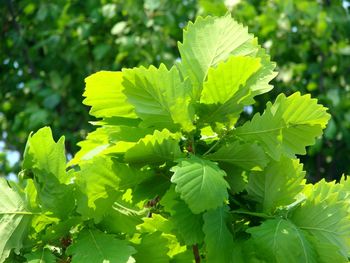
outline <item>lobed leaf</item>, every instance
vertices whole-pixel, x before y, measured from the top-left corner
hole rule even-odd
[[[302,96],[297,92],[287,98],[284,94],[280,94],[273,105],[269,103],[266,109],[262,115],[258,114],[254,115],[253,119],[235,130],[234,135],[245,141],[252,141],[261,144],[267,153],[273,158],[278,160],[282,154],[293,157],[297,154],[306,154],[305,147],[314,144],[315,138],[322,134],[322,130],[325,128],[330,116],[326,111],[326,108],[318,104],[316,99],[311,99],[309,94]]]
[[[190,131],[194,129],[193,123],[193,113],[190,105],[191,97],[191,89],[188,81],[182,81],[177,69],[173,67],[169,70],[162,64],[159,68],[151,67],[147,69],[143,67],[131,69],[123,69],[123,85],[125,88],[124,92],[127,97],[129,102],[134,105],[136,113],[143,121],[143,125],[147,127],[156,127],[160,129],[165,128],[173,131],[178,129],[178,124],[185,131]]]
[[[193,213],[197,214],[209,209],[213,209],[223,205],[223,203],[228,197],[227,188],[229,187],[226,181],[224,180],[225,172],[218,167],[215,163],[192,155],[189,159],[180,159],[178,165],[173,167],[172,170],[174,173],[170,181],[176,184],[176,192],[180,193],[180,197],[185,201]]]
[[[283,156],[278,162],[274,161],[271,161],[264,171],[253,173],[250,175],[246,189],[250,198],[258,202],[261,209],[267,213],[272,213],[277,207],[289,205],[295,201],[297,195],[303,190],[305,173],[303,170],[302,164],[300,164],[298,159],[291,159]]]
[[[124,240],[117,239],[114,235],[106,234],[97,230],[91,229],[84,229],[79,235],[72,245],[68,247],[67,252],[70,255],[72,255],[72,263],[89,262],[102,262],[114,262],[119,263],[136,262],[132,259],[132,255],[137,251]]]

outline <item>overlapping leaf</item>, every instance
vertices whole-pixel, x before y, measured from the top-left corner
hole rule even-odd
[[[262,145],[267,153],[274,159],[279,159],[282,153],[292,157],[296,154],[305,154],[305,147],[313,144],[316,137],[322,134],[322,130],[325,128],[330,116],[326,112],[326,108],[318,104],[316,99],[311,99],[309,95],[300,96],[300,93],[295,93],[287,98],[284,94],[280,94],[273,105],[269,103],[266,109],[262,115],[256,114],[251,121],[236,129],[235,136],[247,141],[255,141]]]
[[[17,254],[22,247],[22,243],[27,233],[30,226],[30,221],[33,215],[32,212],[27,210],[26,206],[25,201],[19,194],[9,187],[5,179],[0,177],[0,231],[1,235],[0,244],[0,262],[4,262],[9,255],[13,248]]]
[[[72,245],[68,247],[67,251],[72,257],[72,263],[89,262],[114,262],[118,263],[135,262],[131,256],[137,251],[124,240],[117,239],[114,235],[106,234],[97,230],[86,229],[81,232],[78,237]]]
[[[209,209],[213,209],[219,206],[223,205],[223,203],[228,197],[227,189],[229,184],[224,180],[225,172],[218,167],[215,163],[192,155],[190,159],[181,159],[178,165],[172,168],[174,174],[171,179],[172,182],[176,184],[176,191],[180,193],[180,197],[185,201],[193,213],[197,214]]]
[[[181,65],[181,69],[184,75],[189,77],[194,87],[194,97],[199,98],[201,87],[208,74],[209,68],[218,65],[218,63],[227,59],[232,55],[244,55],[253,54],[258,49],[252,44],[253,35],[248,34],[248,30],[228,16],[219,18],[209,17],[204,18],[198,17],[194,23],[189,23],[184,31],[183,38],[183,43],[178,43],[178,45],[182,60]]]
[[[147,69],[143,67],[123,70],[124,75],[123,80],[124,91],[129,101],[135,108],[137,115],[144,121],[143,124],[148,127],[167,128],[171,130],[176,130],[179,124],[186,132],[195,129],[192,123],[193,119],[193,113],[190,107],[191,95],[191,88],[188,81],[181,81],[180,76],[176,67],[172,67],[169,71],[163,64],[158,69],[152,66]]]
[[[96,117],[103,117],[103,118],[119,116],[120,117],[137,118],[133,105],[127,102],[125,94],[123,93],[124,87],[122,86],[122,82],[123,74],[120,72],[101,71],[94,74],[85,79],[86,84],[86,88],[83,95],[87,98],[82,102],[87,105],[92,107],[90,111],[90,114]]]
[[[44,248],[31,253],[25,255],[26,260],[27,258],[27,263],[53,263],[57,262],[56,258],[50,250],[46,248]]]
[[[229,210],[227,206],[223,206],[214,210],[210,210],[205,213],[203,217],[204,219],[204,223],[203,230],[205,234],[205,241],[207,254],[207,262],[235,262],[233,255],[233,248],[234,244],[233,241],[233,237],[228,227],[229,216],[228,211]]]
[[[47,127],[41,129],[29,137],[26,147],[24,157],[23,168],[32,171],[34,175],[34,182],[42,208],[50,211],[60,216],[64,216],[72,210],[74,206],[72,187],[69,183],[70,179],[65,170],[66,165],[66,161],[64,145],[64,137],[61,137],[57,144],[53,139],[51,129]]]
[[[231,164],[240,167],[246,170],[250,170],[255,168],[258,169],[263,169],[267,164],[269,160],[265,153],[259,145],[255,144],[244,143],[242,144],[237,141],[233,142],[225,145],[218,149],[215,153],[207,155],[207,158],[211,160]]]
[[[298,159],[292,159],[285,157],[281,157],[280,161],[271,161],[264,171],[251,174],[248,182],[247,189],[250,198],[256,200],[263,211],[269,213],[273,212],[277,207],[289,205],[294,202],[296,196],[303,188],[305,172],[303,172],[303,166],[300,164]]]
[[[125,161],[132,164],[161,163],[168,161],[172,161],[182,156],[179,146],[179,135],[171,133],[166,129],[160,131],[156,130],[152,135],[148,135],[137,142],[135,146],[126,151],[125,156]]]
[[[210,68],[208,74],[208,80],[204,84],[200,99],[201,107],[200,116],[202,121],[207,123],[224,122],[235,122],[242,110],[244,105],[242,102],[252,95],[252,92],[246,84],[249,78],[253,78],[254,75],[260,67],[260,58],[246,57],[238,57],[232,56],[225,62],[221,63],[215,68]]]
[[[291,222],[281,218],[279,219],[270,219],[264,222],[262,225],[248,229],[248,232],[252,234],[252,240],[254,243],[258,258],[266,260],[269,262],[286,262],[297,263],[302,262],[315,263],[320,261],[315,250],[310,241],[306,237],[305,233]]]
[[[160,203],[164,206],[164,210],[170,213],[172,222],[176,231],[179,235],[186,245],[193,245],[202,243],[204,239],[204,234],[202,229],[203,221],[202,214],[193,214],[185,202],[179,198],[179,195],[175,192],[174,187],[171,187],[163,198]]]
[[[350,218],[349,214],[350,208],[350,204],[346,198],[344,198],[344,194],[349,194],[348,190],[342,190],[342,186],[331,183],[326,183],[324,180],[315,185],[308,185],[304,192],[307,198],[306,202],[295,210],[290,218],[298,227],[311,235],[313,243],[318,249],[317,251],[320,258],[326,258],[326,253],[334,255],[334,258],[338,258],[340,253],[345,263],[348,256],[348,252],[350,251],[350,242],[348,237],[350,236]],[[329,247],[326,251],[322,247]]]

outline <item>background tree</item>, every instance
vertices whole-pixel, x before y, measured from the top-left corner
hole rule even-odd
[[[100,70],[119,70],[123,67],[164,63],[170,65],[178,56],[175,39],[181,39],[183,25],[195,17],[195,1],[135,1],[131,0],[101,1],[90,0],[84,1],[18,1],[6,0],[0,7],[1,34],[0,47],[0,71],[4,73],[0,77],[0,128],[2,132],[0,138],[2,151],[0,165],[0,173],[7,174],[11,171],[16,171],[19,167],[10,167],[6,161],[11,153],[22,152],[29,133],[45,125],[53,127],[55,137],[64,133],[66,140],[67,153],[73,154],[78,148],[75,144],[85,137],[90,128],[88,124],[88,109],[81,104],[85,76]]]

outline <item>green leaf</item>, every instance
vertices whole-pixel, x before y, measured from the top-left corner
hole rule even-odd
[[[141,243],[137,245],[135,245],[137,252],[134,256],[135,259],[137,263],[147,263],[151,262],[158,263],[166,263],[170,260],[167,254],[169,249],[168,250],[167,243],[167,239],[161,235],[161,232],[155,232],[151,234],[143,235],[142,238]]]
[[[204,83],[200,99],[200,103],[209,104],[224,104],[234,96],[242,86],[244,87],[248,79],[261,67],[259,58],[245,57],[239,57],[231,56],[228,60],[221,63],[215,68],[209,68],[207,81]]]
[[[250,198],[258,202],[260,207],[264,212],[271,213],[278,207],[288,205],[294,202],[297,196],[304,187],[304,181],[305,173],[303,170],[303,165],[299,163],[299,159],[291,159],[283,156],[278,162],[272,160],[263,172],[252,173],[249,178],[247,188],[248,193]]]
[[[123,92],[124,88],[122,85],[122,80],[123,76],[122,72],[100,71],[100,72],[93,74],[85,79],[86,84],[86,88],[84,94],[82,95],[86,97],[83,102],[85,105],[92,106],[90,114],[98,118],[102,117],[104,118],[117,116],[129,118],[137,118],[133,106],[127,102],[127,98]]]
[[[178,43],[178,45],[182,60],[180,65],[183,75],[189,77],[195,90],[194,91],[194,98],[198,98],[201,90],[202,85],[206,78],[210,67],[215,67],[221,62],[226,60],[232,55],[246,55],[251,54],[257,51],[257,48],[252,45],[253,35],[249,34],[247,29],[233,20],[230,16],[220,17],[221,18],[209,17],[204,18],[198,17],[194,23],[190,22],[184,31],[183,36],[183,43]]]
[[[202,244],[204,238],[204,234],[202,230],[203,222],[202,214],[193,214],[185,202],[180,199],[178,193],[175,192],[175,187],[171,187],[163,197],[160,203],[164,206],[164,210],[170,213],[171,217],[171,221],[173,222],[175,230],[179,235],[186,245]]]
[[[182,156],[179,145],[179,135],[171,133],[166,129],[160,131],[156,130],[152,135],[148,135],[138,141],[133,147],[126,151],[125,156],[125,161],[132,164],[143,164],[156,163],[160,164],[168,161],[172,161]]]
[[[269,160],[265,153],[260,146],[256,144],[244,143],[243,144],[236,141],[235,142],[227,144],[218,149],[215,153],[207,155],[206,157],[211,160],[231,164],[240,167],[246,170],[257,169],[263,169],[267,164]]]
[[[76,184],[79,190],[77,197],[77,211],[86,219],[93,218],[96,222],[100,221],[106,212],[110,210],[116,198],[120,194],[118,191],[119,179],[117,175],[114,163],[110,157],[98,156],[90,161],[81,163],[80,171],[76,173]]]
[[[224,202],[228,197],[227,189],[228,185],[224,178],[225,172],[218,167],[215,163],[192,155],[189,159],[180,159],[178,165],[173,167],[172,170],[174,174],[171,179],[172,182],[176,184],[176,192],[180,193],[180,197],[185,201],[193,213],[197,214],[209,209],[213,209],[219,206],[222,206]]]
[[[48,127],[44,127],[29,137],[24,154],[23,168],[33,171],[34,177],[34,183],[37,190],[37,195],[38,201],[43,209],[54,213],[61,217],[67,215],[73,208],[75,204],[73,196],[72,185],[70,185],[70,178],[66,172],[66,161],[64,145],[64,137],[61,137],[57,143],[53,139],[51,129]]]
[[[94,131],[89,133],[86,139],[78,143],[81,148],[68,165],[75,165],[83,161],[89,160],[98,155],[105,155],[111,153],[120,152],[120,142],[136,142],[140,139],[144,137],[148,134],[152,132],[152,130],[143,128],[124,125],[119,125],[109,124],[107,119],[107,123],[104,122],[103,126],[98,128]]]
[[[130,103],[135,106],[136,113],[144,121],[143,125],[150,127],[154,126],[160,129],[167,128],[170,130],[177,130],[178,124],[186,131],[190,131],[194,129],[193,122],[193,111],[190,107],[190,103],[191,99],[190,95],[191,89],[188,81],[181,81],[180,76],[175,66],[168,71],[165,65],[162,64],[158,69],[152,66],[147,69],[143,67],[123,70],[123,84],[125,88],[125,93]]]
[[[56,261],[56,257],[52,254],[50,250],[46,248],[43,248],[45,249],[35,251],[25,255],[26,260],[27,258],[27,263],[55,263]]]
[[[72,245],[68,247],[67,252],[70,255],[72,255],[72,263],[89,262],[103,263],[104,262],[114,262],[119,263],[134,262],[132,259],[132,255],[136,253],[136,250],[132,247],[124,240],[117,239],[114,235],[106,234],[96,230],[91,229],[87,229],[82,231]]]
[[[347,199],[349,198],[349,193],[347,189],[343,191],[342,186],[333,182],[327,183],[324,180],[314,185],[308,185],[303,192],[306,196],[306,200],[305,203],[295,209],[292,214],[291,219],[296,226],[308,233],[313,237],[313,244],[318,248],[317,252],[321,258],[326,258],[326,253],[334,255],[335,259],[340,254],[345,262],[348,256],[348,252],[350,251],[350,242],[348,237],[350,236],[350,218],[349,213],[350,209],[350,205]],[[325,246],[330,248],[326,251],[321,248]]]
[[[225,205],[214,210],[210,210],[206,212],[203,216],[204,222],[203,230],[205,234],[205,241],[207,254],[206,255],[207,262],[219,263],[222,262],[235,262],[233,258],[233,237],[227,225],[229,220],[229,208]]]
[[[314,144],[316,138],[322,134],[322,130],[325,128],[330,116],[326,111],[326,108],[318,104],[316,99],[311,99],[309,94],[302,96],[297,92],[287,98],[284,94],[280,94],[272,106],[269,102],[266,109],[262,115],[258,114],[254,115],[253,119],[235,130],[234,135],[245,141],[255,141],[262,145],[266,152],[273,158],[278,160],[282,153],[292,157],[296,154],[306,154],[305,147]]]
[[[251,228],[247,230],[252,236],[252,240],[257,251],[257,255],[260,259],[264,259],[270,262],[288,262],[295,263],[304,262],[317,263],[319,259],[314,248],[301,229],[297,228],[292,222],[284,219],[269,219],[259,226]]]
[[[254,75],[260,67],[260,58],[246,57],[238,57],[232,56],[225,62],[220,63],[216,68],[210,68],[208,74],[208,80],[204,83],[200,101],[201,104],[199,113],[201,121],[205,123],[228,122],[235,123],[244,106],[243,102],[252,94],[252,91],[247,84],[248,79],[253,77]]]
[[[0,231],[1,235],[0,244],[0,262],[4,262],[9,255],[12,249],[18,254],[22,246],[23,240],[26,236],[33,213],[27,210],[26,205],[26,201],[16,192],[8,186],[7,182],[4,178],[0,178]]]

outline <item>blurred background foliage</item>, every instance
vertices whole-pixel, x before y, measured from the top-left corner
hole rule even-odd
[[[19,170],[19,152],[23,151],[28,134],[45,125],[52,126],[55,138],[65,134],[68,156],[77,152],[76,143],[85,137],[90,128],[87,108],[81,104],[85,76],[100,70],[119,70],[124,67],[165,63],[168,67],[179,57],[176,42],[182,39],[182,28],[198,15],[223,15],[230,11],[232,16],[249,27],[249,31],[256,35],[278,65],[279,76],[273,81],[274,91],[259,98],[252,111],[262,111],[267,100],[274,100],[277,94],[281,92],[288,94],[295,92],[310,93],[328,107],[333,117],[326,130],[324,137],[319,139],[314,146],[308,149],[308,156],[303,158],[309,181],[314,182],[324,178],[328,180],[338,179],[342,173],[350,174],[350,7],[350,1],[334,0],[197,0],[84,0],[57,1],[37,0],[3,0],[0,5],[0,102],[0,174],[7,175]]]

